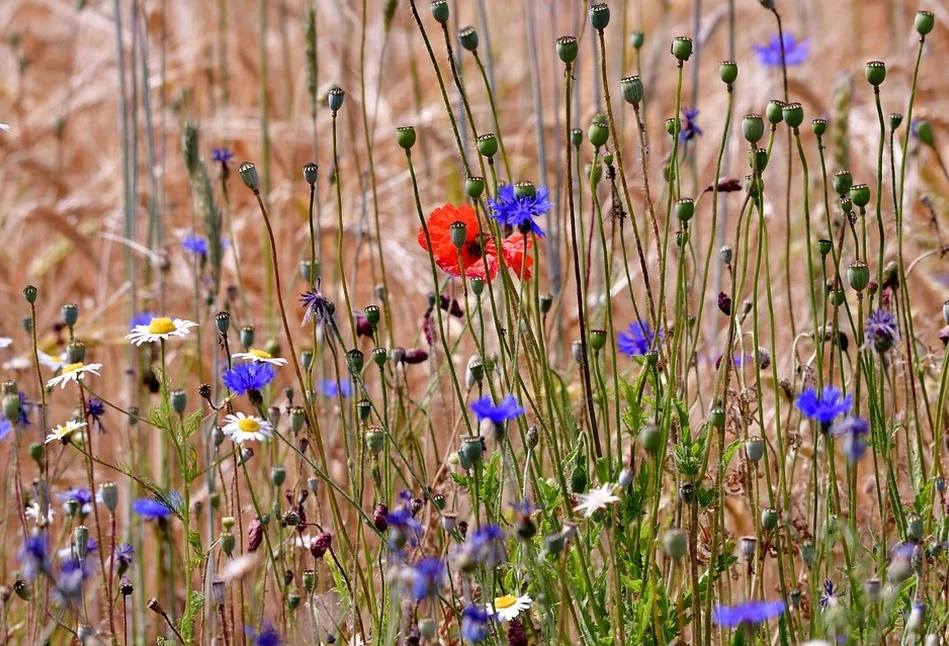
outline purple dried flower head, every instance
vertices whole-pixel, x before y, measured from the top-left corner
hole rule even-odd
[[[305,308],[304,319],[304,323],[312,319],[318,324],[322,324],[327,321],[332,320],[333,308],[329,301],[323,296],[320,289],[318,282],[317,286],[302,294],[299,299],[300,303]]]
[[[235,154],[226,148],[214,148],[211,152],[211,157],[213,161],[222,165],[225,166],[234,155]]]
[[[368,318],[360,311],[354,311],[353,314],[355,320],[357,337],[365,337],[371,339],[373,338],[373,327]]]
[[[865,329],[866,339],[866,347],[872,346],[878,353],[884,353],[891,349],[898,338],[898,323],[894,315],[887,309],[876,309],[868,316]]]
[[[402,363],[409,365],[413,365],[421,363],[428,359],[428,353],[424,350],[420,348],[410,348],[405,350],[402,359]]]
[[[792,34],[785,33],[783,38],[784,44],[784,65],[789,66],[798,65],[806,61],[809,56],[809,38],[798,42]],[[753,47],[761,64],[768,67],[782,67],[782,40],[780,36],[774,35],[767,45],[754,44]]]
[[[819,602],[822,609],[826,609],[834,606],[838,604],[839,600],[843,593],[839,589],[831,580],[828,579],[824,581],[822,591]]]
[[[309,548],[312,555],[317,559],[321,559],[330,548],[332,544],[332,534],[328,532],[323,531],[312,540]]]
[[[388,527],[387,514],[388,516],[388,506],[384,503],[379,503],[376,507],[373,514],[373,525],[379,532],[383,532],[387,531]]]
[[[720,292],[717,299],[718,308],[727,316],[730,316],[732,311],[732,300],[730,296],[723,292]]]
[[[507,635],[509,646],[528,646],[529,643],[526,634],[523,624],[516,618],[514,618],[509,623]]]

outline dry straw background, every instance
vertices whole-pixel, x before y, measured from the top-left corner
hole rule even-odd
[[[64,301],[81,305],[79,335],[90,347],[91,359],[106,364],[100,384],[104,392],[124,392],[128,317],[117,55],[114,3],[101,1],[4,0],[0,6],[0,121],[11,129],[0,133],[0,333],[16,343],[2,358],[6,362],[28,349],[20,319],[28,312],[19,290],[29,282],[38,286],[41,342],[50,353],[58,348],[52,326]],[[263,164],[261,113],[264,99],[269,112],[271,183],[268,200],[275,221],[283,275],[297,277],[297,262],[306,255],[306,188],[300,167],[315,158],[303,52],[303,0],[265,0],[266,99],[261,96],[260,8],[249,0],[198,2],[179,0],[116,0],[122,11],[121,32],[129,101],[136,101],[134,132],[138,134],[135,254],[164,268],[162,284],[144,286],[154,309],[187,317],[192,310],[192,275],[180,242],[191,228],[191,194],[181,157],[181,125],[187,117],[200,123],[202,153],[211,168],[210,149],[227,146],[243,159]],[[398,0],[390,31],[385,32],[382,3],[372,0],[366,7],[365,61],[361,64],[362,3],[317,0],[320,92],[337,83],[348,93],[339,121],[347,271],[358,267],[353,302],[357,308],[374,301],[369,253],[376,235],[361,111],[363,99],[369,110],[383,244],[399,345],[414,345],[430,283],[427,259],[414,240],[419,227],[404,158],[394,139],[395,127],[414,123],[421,141],[414,153],[425,209],[461,199],[461,172],[441,98],[407,0]],[[886,112],[905,112],[915,45],[911,16],[918,8],[933,11],[938,21],[922,60],[917,111],[933,121],[938,144],[949,138],[949,88],[943,72],[949,47],[949,8],[944,2],[779,0],[787,31],[810,40],[811,59],[791,71],[791,97],[804,103],[807,119],[822,116],[840,123],[834,88],[851,87],[849,157],[856,181],[873,183],[878,134],[872,93],[862,74],[864,61],[880,58],[890,70],[882,92]],[[581,37],[578,126],[585,131],[598,106],[590,30],[583,1],[452,1],[454,27],[473,24],[489,47],[502,127],[516,179],[555,186],[562,167],[562,68],[555,56],[555,37],[570,33]],[[624,41],[633,28],[647,33],[640,63],[646,84],[653,186],[660,185],[662,159],[670,151],[661,124],[673,112],[675,64],[667,49],[673,36],[689,34],[699,42],[698,55],[687,67],[684,105],[697,103],[703,135],[694,148],[696,176],[686,175],[696,195],[710,182],[724,120],[726,94],[718,76],[718,62],[728,57],[729,1],[702,0],[699,30],[692,29],[693,2],[613,0],[607,39],[612,67],[609,82],[623,119],[624,148],[635,187],[641,186],[631,113],[619,100],[619,78],[636,72],[637,58]],[[781,97],[780,71],[763,67],[754,57],[752,43],[766,43],[776,31],[773,17],[754,0],[735,0],[734,55],[740,66],[734,115],[763,111],[768,100]],[[908,179],[910,260],[949,242],[944,180],[931,152],[911,146]],[[263,226],[250,196],[233,173],[229,184],[235,237],[243,271],[241,288],[251,306],[240,323],[254,322],[260,330],[276,329],[264,319]],[[914,269],[916,328],[924,342],[936,348],[949,270],[942,256],[934,253]],[[330,112],[322,102],[317,117],[325,266],[333,267],[337,217],[329,177],[331,170]],[[795,214],[791,231],[784,227],[783,136],[778,139],[768,206],[774,244],[791,237],[792,259],[803,254],[803,225]],[[470,55],[463,51],[464,76],[481,133],[493,130],[488,102]],[[164,214],[165,244],[143,251],[151,198],[157,198]],[[424,1],[419,7],[446,79],[450,79],[442,39]],[[744,175],[744,147],[737,133],[730,142],[730,176]],[[792,263],[792,297],[806,303],[803,263]],[[697,213],[694,235],[705,244],[711,203],[706,199]],[[149,182],[148,128],[154,141],[156,193]],[[778,338],[787,355],[774,357],[784,371],[790,370],[790,338]],[[546,169],[539,166],[538,114],[546,146]],[[237,283],[231,254],[227,254],[224,285]],[[775,289],[777,311],[788,311],[784,285]],[[805,135],[813,170],[817,161],[811,134]],[[2,378],[30,378],[8,365]],[[725,327],[709,316],[711,339]],[[793,213],[799,204],[800,179],[794,179]],[[823,222],[821,200],[814,197],[815,221]],[[692,70],[697,64],[698,98],[693,100]],[[291,297],[303,287],[299,279],[286,290]],[[569,296],[564,305],[567,323],[573,319]],[[617,303],[622,314],[629,311],[622,292]],[[536,71],[532,71],[531,42],[536,46]],[[148,65],[147,96],[143,84],[143,63]],[[485,32],[478,8],[483,7],[489,30]],[[821,188],[812,172],[812,197]]]

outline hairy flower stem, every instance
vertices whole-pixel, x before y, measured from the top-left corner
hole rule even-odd
[[[487,72],[476,50],[472,53],[481,75],[489,102],[496,136],[498,140],[501,156],[505,169],[505,173],[509,183],[513,181],[508,157],[501,130],[494,93],[489,80]]]

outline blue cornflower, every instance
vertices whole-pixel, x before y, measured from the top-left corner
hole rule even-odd
[[[24,392],[19,391],[20,407],[19,417],[17,422],[20,427],[27,427],[31,425],[30,416],[34,408],[34,404]]]
[[[264,621],[259,633],[254,634],[253,631],[250,631],[254,638],[253,642],[254,646],[280,646],[282,643],[280,636],[273,624],[268,621]]]
[[[785,609],[785,603],[781,601],[751,601],[731,606],[718,606],[713,609],[713,619],[717,625],[728,628],[734,628],[744,624],[756,624],[766,621],[783,613]]]
[[[489,633],[488,628],[488,622],[493,618],[493,614],[488,612],[483,606],[477,605],[469,605],[462,611],[461,634],[462,638],[471,643],[479,643],[485,641],[488,637]]]
[[[18,554],[18,559],[22,566],[22,572],[24,579],[31,582],[35,580],[39,574],[49,574],[51,569],[50,559],[48,549],[48,542],[45,536],[41,534],[35,534],[26,539]]]
[[[226,148],[214,148],[211,152],[211,160],[226,166],[227,163],[235,154]]]
[[[237,395],[242,395],[251,391],[260,391],[270,383],[276,376],[276,369],[272,364],[265,362],[249,361],[238,363],[223,374],[222,381],[225,386]]]
[[[536,222],[536,218],[547,214],[552,205],[549,199],[549,190],[545,187],[538,187],[534,195],[517,196],[513,185],[507,184],[498,189],[497,199],[489,198],[489,204],[494,218],[501,226],[509,226],[523,232],[532,232],[539,237],[544,237],[544,232]]]
[[[843,436],[843,442],[844,452],[850,464],[857,462],[863,455],[867,447],[867,442],[866,438],[869,432],[869,424],[865,419],[855,416],[848,416],[836,423],[831,427],[830,432],[835,435]]]
[[[506,562],[506,556],[504,547],[505,533],[499,526],[491,524],[485,524],[475,531],[470,541],[478,561],[490,567]]]
[[[205,237],[193,235],[188,235],[182,240],[182,245],[185,250],[201,257],[202,259],[206,257],[208,253],[208,242]],[[223,239],[221,241],[221,248],[226,249],[228,245],[227,241]]]
[[[153,319],[158,316],[154,313],[148,310],[141,312],[132,317],[130,324],[130,328],[134,328],[142,325],[147,326],[150,324]]]
[[[411,583],[410,592],[412,598],[417,602],[435,595],[444,584],[445,570],[444,563],[437,557],[426,557],[421,559],[409,568],[407,580]]]
[[[9,435],[12,430],[12,425],[10,421],[4,416],[0,416],[0,441],[5,440]]]
[[[118,575],[121,576],[126,572],[132,563],[134,555],[134,548],[128,543],[123,543],[116,547],[113,555],[113,559]]]
[[[525,413],[525,409],[520,406],[516,398],[512,395],[508,395],[496,406],[494,406],[490,397],[486,396],[471,403],[470,408],[480,420],[488,419],[496,424],[500,424],[512,420]]]
[[[527,517],[537,511],[538,507],[525,497],[519,502],[512,502],[508,503],[516,515]]]
[[[402,549],[407,543],[412,547],[417,546],[419,538],[422,532],[422,526],[413,516],[410,509],[402,507],[386,515],[386,519],[388,526],[390,547],[395,550]]]
[[[867,340],[866,345],[872,345],[875,350],[880,353],[884,353],[891,349],[895,341],[898,341],[898,323],[895,317],[890,311],[883,309],[877,309],[869,314],[866,324],[865,331]]]
[[[685,120],[685,125],[679,134],[679,141],[682,143],[690,140],[697,136],[702,136],[704,131],[697,125],[696,120],[699,111],[695,108],[682,108],[682,114]]]
[[[91,421],[91,425],[98,428],[100,432],[106,433],[105,425],[102,422],[102,418],[106,412],[106,408],[103,402],[98,397],[91,397],[86,403],[86,413]]]
[[[145,498],[138,498],[133,503],[133,511],[147,520],[166,520],[173,515],[172,509],[164,503],[155,499]]]
[[[69,488],[65,493],[56,494],[57,499],[63,503],[64,513],[68,514],[69,503],[74,500],[78,505],[78,513],[83,518],[93,511],[93,498],[90,490],[84,487]]]
[[[784,63],[788,66],[798,65],[806,61],[809,56],[809,38],[798,42],[792,34],[784,33]],[[761,64],[770,67],[782,67],[781,37],[774,35],[767,45],[752,44]]]
[[[348,398],[352,397],[353,389],[351,382],[347,380],[335,381],[326,379],[321,382],[322,391],[324,396],[331,399],[340,396],[344,398]]]
[[[824,609],[836,605],[843,594],[831,580],[826,579],[823,584],[823,591],[818,602],[823,610]]]
[[[335,308],[322,294],[318,286],[302,294],[299,299],[301,305],[305,308],[304,324],[312,318],[319,324],[331,319]]]
[[[656,339],[657,335],[646,321],[638,320],[630,324],[626,332],[621,332],[617,338],[617,349],[622,353],[630,357],[641,356],[646,354],[651,350]],[[660,341],[663,337],[661,331],[658,335]]]
[[[795,405],[805,417],[820,422],[824,431],[837,417],[848,413],[852,406],[852,395],[845,395],[832,384],[824,387],[820,394],[813,388],[809,387],[800,394],[796,400]]]
[[[64,607],[81,602],[83,583],[91,574],[91,569],[77,559],[68,559],[63,562],[53,588],[52,593],[54,600],[59,606]]]

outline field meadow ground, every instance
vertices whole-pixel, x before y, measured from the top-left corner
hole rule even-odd
[[[949,7],[941,0],[613,0],[605,5],[563,0],[366,0],[339,3],[321,0],[6,0],[0,4],[0,437],[0,644],[745,644],[946,644],[949,625],[949,510],[946,499],[949,368],[949,173],[943,159],[949,139]]]

